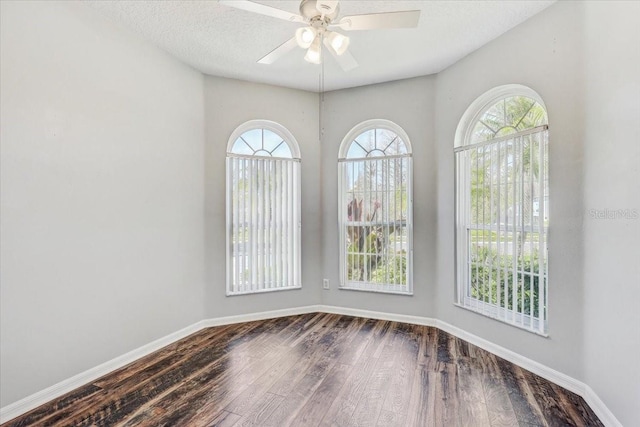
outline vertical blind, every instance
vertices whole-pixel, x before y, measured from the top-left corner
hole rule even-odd
[[[410,188],[411,166],[411,154],[403,154],[354,159],[340,159],[341,195],[340,201],[341,235],[341,287],[351,289],[397,293],[411,293],[411,257],[412,251],[410,214],[411,210]]]
[[[461,305],[484,314],[539,333],[546,331],[547,301],[548,159],[548,132],[546,125],[480,143],[455,148],[456,183],[456,234],[458,301]]]
[[[227,240],[228,244],[227,269],[227,295],[281,290],[301,287],[300,254],[300,163],[298,159],[291,159],[268,157],[227,155]]]

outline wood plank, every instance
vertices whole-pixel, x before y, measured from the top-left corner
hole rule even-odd
[[[407,422],[407,426],[435,426],[435,413],[436,383],[437,377],[436,373],[427,368],[425,365],[418,365],[414,373],[409,403]]]
[[[392,372],[392,377],[382,407],[381,415],[378,419],[377,425],[382,426],[399,425],[403,425],[408,413],[410,400],[410,393],[413,382],[413,377],[416,371],[418,356],[420,345],[412,327],[408,325],[399,325],[397,332],[396,337],[392,343],[392,349],[396,353],[395,362]]]
[[[46,425],[50,425],[68,417],[70,413],[78,412],[84,409],[94,407],[96,403],[104,400],[109,394],[109,389],[136,375],[135,383],[141,382],[146,377],[151,377],[150,371],[159,372],[172,366],[172,363],[178,363],[183,356],[176,357],[174,352],[187,352],[192,351],[214,337],[217,337],[232,329],[228,327],[221,327],[211,331],[202,331],[197,334],[193,334],[171,345],[157,351],[111,373],[82,388],[87,387],[100,390],[92,394],[88,394],[81,399],[73,399],[73,407],[64,403],[68,398],[68,394],[55,400],[47,406],[45,412],[42,408],[37,408],[21,418],[27,417],[27,425],[33,425],[37,422],[41,422]],[[34,411],[38,411],[38,415],[34,420],[32,416]],[[156,369],[154,362],[159,364]],[[174,356],[167,362],[169,356]]]
[[[392,411],[387,410],[383,409],[380,414],[377,421],[376,426],[381,427],[406,427],[405,420],[406,417]]]
[[[74,407],[88,401],[88,398],[104,398],[105,393],[100,387],[90,384],[81,387],[50,402],[49,404],[41,406],[23,415],[13,422],[12,426],[17,427],[29,426],[62,410]]]
[[[536,401],[528,387],[520,370],[520,368],[499,357],[495,357],[496,362],[501,372],[515,413],[519,423],[523,423],[531,425],[546,426],[547,424]]]
[[[212,345],[232,335],[235,335],[237,330],[232,324],[225,326],[208,328],[187,337],[133,362],[108,374],[94,381],[93,384],[104,389],[109,389],[114,388],[120,383],[130,378],[134,375],[138,376],[143,371],[148,368],[157,364],[162,364],[166,358],[171,357],[175,360],[177,356],[184,356],[195,351],[199,348]],[[243,333],[254,325],[243,325],[243,329],[238,333]]]
[[[172,392],[186,380],[212,364],[222,366],[230,355],[233,348],[248,340],[246,336],[238,335],[237,330],[229,329],[215,342],[225,344],[217,346],[212,349],[207,346],[203,348],[198,347],[197,351],[175,367],[170,365],[163,371],[141,382],[136,381],[136,376],[130,377],[116,385],[108,394],[114,398],[104,402],[96,411],[95,407],[76,412],[69,422],[76,425],[88,425],[99,424],[114,425],[123,421],[141,408],[146,407],[152,400],[164,398],[167,394]],[[251,322],[249,330],[260,329],[264,330],[268,326],[268,322]],[[221,374],[221,368],[217,367],[210,373],[214,377]]]
[[[585,425],[590,427],[592,426],[597,427],[604,426],[592,409],[591,409],[581,397],[555,384],[548,382],[548,384],[555,392],[560,404],[571,417],[574,422],[574,425],[579,426]]]
[[[454,426],[461,425],[459,418],[460,399],[459,398],[459,387],[457,376],[457,368],[454,364],[448,363],[440,363],[440,370],[435,374],[436,384],[436,395],[434,412],[435,424],[443,426]]]
[[[285,399],[281,396],[270,393],[266,393],[259,397],[249,412],[242,417],[233,427],[244,427],[261,426],[265,425],[264,420],[268,418],[282,403]]]
[[[113,412],[115,407],[120,407],[122,402],[115,400],[107,402],[106,396],[122,396],[127,392],[135,389],[147,381],[155,388],[154,384],[164,377],[167,372],[171,372],[176,365],[183,365],[195,354],[209,352],[209,346],[218,345],[223,342],[227,345],[235,339],[242,338],[242,333],[257,327],[257,323],[242,324],[240,328],[231,326],[212,328],[201,331],[202,339],[192,335],[170,346],[175,350],[169,351],[166,347],[124,367],[114,372],[114,376],[95,381],[104,388],[103,393],[80,403],[72,408],[67,408],[53,413],[47,418],[41,420],[44,425],[49,425],[59,419],[67,419],[72,412],[77,417],[82,417],[82,412],[87,413],[95,411],[96,403],[102,401],[109,412]],[[130,407],[132,402],[128,402]]]
[[[250,365],[260,364],[261,368],[253,366],[247,366],[238,370],[230,369],[215,381],[206,381],[203,377],[190,380],[186,385],[191,391],[175,396],[190,408],[184,411],[178,422],[183,425],[207,425],[218,417],[220,413],[225,412],[224,408],[232,402],[243,392],[248,388],[247,384],[260,372],[269,372],[275,365],[273,360],[256,359],[251,361]],[[171,399],[156,401],[150,408],[151,412],[155,406],[165,406],[171,403]],[[162,418],[155,420],[161,422]],[[175,391],[180,394],[180,389]],[[288,354],[283,351],[282,355]],[[195,387],[190,386],[195,383]],[[257,392],[256,395],[262,396]]]
[[[351,345],[344,351],[339,360],[339,363],[343,364],[354,365],[359,358],[360,358],[372,337],[372,333],[373,329],[377,323],[377,321],[372,319],[362,319],[362,324],[353,340]]]
[[[455,348],[456,346],[455,342],[455,338],[451,335],[443,331],[439,330],[437,332],[437,361],[440,363],[453,363],[457,357]]]
[[[509,427],[518,425],[518,421],[510,399],[508,391],[494,355],[479,348],[476,352],[478,359],[483,371],[482,378],[482,383],[489,419],[491,426],[502,427]]]
[[[294,363],[294,358],[289,355],[285,348],[281,347],[279,352],[275,352],[268,357],[260,359],[251,358],[249,362],[240,366],[232,367],[214,363],[202,370],[196,375],[183,382],[180,386],[169,393],[141,408],[141,413],[133,415],[133,425],[145,425],[141,420],[149,420],[152,426],[156,423],[171,425],[181,424],[188,425],[192,424],[205,425],[225,409],[240,415],[244,415],[246,411],[236,408],[225,406],[238,399],[242,392],[249,400],[241,401],[252,405],[256,398],[265,394],[273,374],[279,372],[273,368],[283,361],[284,357],[291,357],[290,363]],[[155,416],[157,412],[168,415]],[[225,368],[221,373],[220,366]],[[262,382],[268,384],[261,387]]]
[[[397,354],[390,342],[381,353],[373,372],[370,376],[365,388],[364,392],[359,401],[350,420],[349,425],[354,426],[375,426],[383,406],[384,400],[389,390],[388,384],[394,374],[393,370]]]
[[[336,315],[327,315],[319,317],[318,321],[312,324],[296,337],[296,339],[290,342],[289,346],[293,348],[297,348],[302,351],[305,351],[313,345],[324,333],[321,329],[336,323],[340,316]]]
[[[60,425],[87,426],[229,426],[233,425],[288,426],[430,426],[602,426],[601,422],[582,398],[483,350],[435,328],[332,314],[312,313],[205,329],[157,351],[6,423],[1,427]]]
[[[235,425],[241,417],[240,415],[234,414],[226,411],[222,411],[209,425],[209,427],[231,427]]]
[[[292,425],[307,426],[318,426],[326,414],[328,402],[333,402],[338,395],[353,368],[351,365],[343,364],[336,364],[333,368],[298,413],[292,420]]]
[[[457,359],[456,367],[457,369],[458,391],[458,397],[459,401],[458,410],[458,421],[461,425],[470,427],[475,426],[481,427],[491,425],[490,419],[485,398],[483,383],[483,372],[471,358],[462,356]],[[467,346],[461,354],[470,354]]]
[[[545,419],[549,426],[554,427],[558,427],[570,425],[578,426],[579,425],[561,404],[561,401],[555,391],[551,386],[549,382],[528,371],[522,369],[523,375],[532,393],[534,398],[538,404]]]
[[[297,363],[274,384],[269,391],[282,396],[287,396],[291,390],[291,385],[297,383],[306,375],[322,376],[335,364],[343,349],[341,345],[349,342],[350,337],[356,333],[359,323],[356,318],[336,316],[331,323],[323,324],[322,328],[306,336],[304,340],[295,345],[294,350],[304,352]]]
[[[278,359],[265,364],[265,372],[256,380],[248,385],[245,390],[241,393],[225,407],[226,410],[243,416],[247,410],[258,397],[267,393],[282,376],[293,366],[297,364],[298,358],[293,355],[284,352]]]
[[[258,395],[266,393],[266,389],[260,390],[260,381],[264,382],[270,378],[274,379],[288,366],[295,362],[295,357],[286,351],[284,347],[275,347],[271,345],[272,341],[281,342],[282,331],[287,330],[287,334],[295,333],[305,326],[299,320],[304,320],[309,316],[302,316],[296,321],[288,323],[280,319],[275,319],[268,328],[269,323],[265,323],[260,337],[256,336],[252,343],[258,343],[266,348],[272,349],[271,352],[256,352],[252,345],[237,345],[232,359],[234,363],[227,366],[226,372],[214,381],[207,377],[206,371],[200,378],[195,378],[186,385],[143,409],[145,413],[135,415],[134,420],[139,423],[144,419],[148,419],[158,412],[159,407],[165,413],[168,406],[184,407],[178,418],[174,417],[170,420],[172,424],[179,422],[188,425],[200,424],[204,425],[215,418],[241,391],[245,389],[245,397]],[[249,383],[253,384],[252,390],[246,390]],[[156,417],[157,421],[164,420]],[[260,376],[265,377],[260,380]]]
[[[380,354],[392,336],[390,332],[392,323],[387,321],[377,321],[376,325],[370,331],[371,335],[365,348],[355,365],[351,375],[337,397],[332,404],[320,425],[347,425],[351,422],[352,416],[360,400],[366,389],[366,385],[379,358],[375,356]]]
[[[290,425],[292,421],[299,411],[306,403],[313,394],[323,380],[323,378],[311,375],[307,375],[294,385],[292,389],[288,394],[268,417],[261,420],[260,427],[282,427]]]

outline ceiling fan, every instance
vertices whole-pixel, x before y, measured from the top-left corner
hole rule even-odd
[[[322,44],[331,53],[343,70],[348,71],[358,66],[357,62],[348,50],[350,39],[336,31],[336,28],[346,31],[401,28],[412,28],[417,26],[420,15],[420,10],[404,11],[344,16],[337,20],[340,9],[339,0],[302,0],[299,9],[299,15],[248,0],[219,0],[220,4],[296,23],[307,24],[297,30],[294,36],[257,61],[262,64],[271,64],[297,46],[306,50],[305,60],[314,64],[321,63],[321,54]]]

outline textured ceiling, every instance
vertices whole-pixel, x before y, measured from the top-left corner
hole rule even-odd
[[[292,23],[220,5],[215,1],[118,1],[90,0],[85,3],[115,21],[134,30],[148,40],[203,73],[314,91],[319,91],[320,66],[306,63],[303,49],[296,48],[272,65],[257,64],[256,61],[292,36],[299,24]],[[356,14],[418,9],[422,10],[418,28],[412,29],[353,31],[348,33],[351,39],[350,51],[360,64],[358,68],[345,73],[330,56],[326,58],[324,66],[324,90],[332,90],[437,73],[478,48],[552,4],[555,1],[414,1],[375,1],[341,0],[341,16]],[[263,4],[297,13],[299,1],[276,1],[258,0]]]

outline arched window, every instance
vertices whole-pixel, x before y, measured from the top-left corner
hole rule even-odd
[[[518,85],[507,85],[489,91],[473,103],[464,115],[457,130],[455,147],[456,189],[456,271],[457,301],[461,306],[537,333],[545,334],[547,329],[547,233],[549,220],[548,209],[548,123],[546,110],[540,97],[531,89]]]
[[[300,158],[298,145],[291,133],[277,123],[260,120],[253,120],[242,125],[233,132],[229,140],[226,163],[227,167],[227,295],[232,295],[301,288],[300,253]]]
[[[350,131],[341,144],[339,159],[339,204],[341,288],[404,294],[412,294],[412,179],[411,148],[407,134],[394,123],[384,120],[372,120],[360,124]]]

